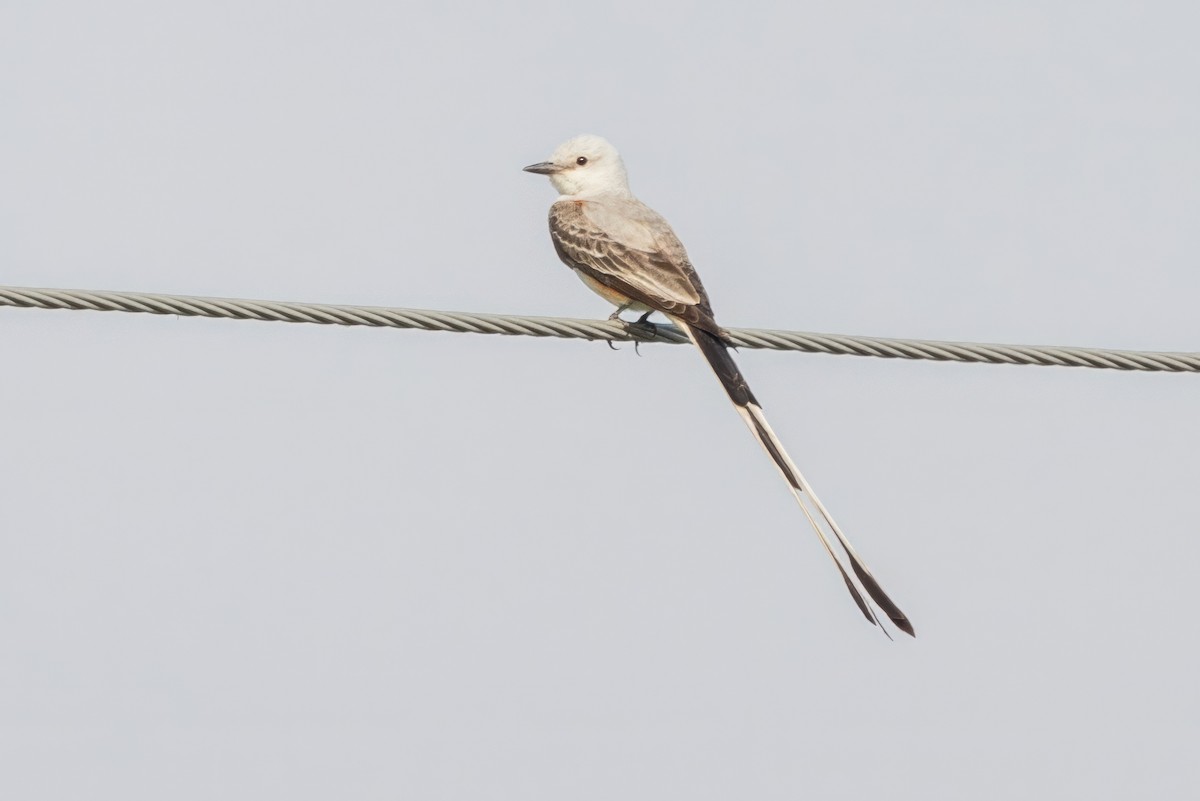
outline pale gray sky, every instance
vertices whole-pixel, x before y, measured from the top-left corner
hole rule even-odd
[[[697,354],[685,348],[607,349],[603,344],[0,308],[0,411],[7,422],[0,473],[0,789],[2,798],[840,799],[1183,798],[1200,783],[1200,644],[1191,604],[1200,558],[1196,513],[1200,378],[743,352],[738,358],[788,448],[919,632],[890,644],[862,621],[792,500]],[[520,170],[578,132],[603,134],[623,151],[635,193],[672,220],[726,324],[894,336],[1200,351],[1200,56],[1194,3],[860,3],[717,7],[676,4],[250,3],[5,3],[0,10],[0,283],[598,317],[611,311],[556,261],[544,224],[553,189]]]

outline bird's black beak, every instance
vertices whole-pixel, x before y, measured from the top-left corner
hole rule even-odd
[[[557,172],[561,169],[552,162],[547,161],[534,164],[524,167],[522,171],[544,175],[549,175]]]

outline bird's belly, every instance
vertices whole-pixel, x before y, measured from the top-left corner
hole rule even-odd
[[[642,312],[652,310],[647,306],[639,302],[635,302],[623,294],[601,283],[580,270],[575,270],[576,274],[587,287],[607,301],[618,307],[624,307],[632,311]]]

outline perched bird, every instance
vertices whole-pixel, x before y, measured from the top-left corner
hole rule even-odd
[[[913,626],[896,604],[885,593],[804,478],[769,425],[760,406],[730,354],[728,336],[717,323],[708,297],[678,237],[664,218],[631,194],[624,164],[616,149],[601,136],[581,135],[560,145],[548,160],[525,167],[525,171],[547,176],[560,195],[549,211],[550,234],[558,256],[594,291],[617,307],[610,320],[627,310],[644,313],[639,323],[655,311],[666,316],[691,339],[708,362],[741,417],[782,474],[841,575],[851,595],[867,620],[878,625],[879,618],[864,594],[901,630],[915,637]],[[847,570],[809,506],[810,501],[838,541],[851,567]]]

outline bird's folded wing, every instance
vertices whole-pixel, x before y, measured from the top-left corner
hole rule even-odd
[[[640,204],[609,205],[603,202],[562,200],[550,207],[550,228],[556,249],[563,260],[600,283],[652,309],[683,318],[704,328],[717,328],[705,293],[675,234],[665,222]]]

